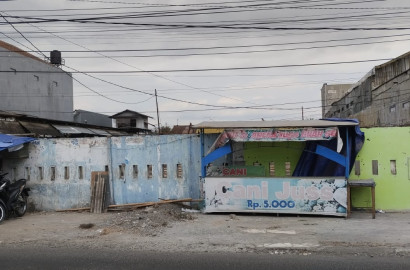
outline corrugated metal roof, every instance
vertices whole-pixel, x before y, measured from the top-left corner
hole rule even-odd
[[[63,125],[51,125],[53,126],[62,133],[65,134],[88,134],[95,135],[95,133],[89,129],[80,127],[69,126]]]
[[[111,130],[107,130],[108,133],[115,136],[123,136],[130,135],[126,132]]]
[[[205,121],[193,126],[195,128],[219,128],[223,129],[234,128],[268,128],[291,127],[324,127],[347,126],[355,126],[359,124],[348,121],[340,121],[318,120],[296,120],[292,121],[280,120],[275,121]]]
[[[89,130],[90,130],[96,134],[99,135],[105,136],[109,136],[111,134],[109,133],[104,130],[99,129],[89,128]]]
[[[0,133],[7,134],[25,134],[26,132],[23,128],[18,122],[14,121],[0,121]]]
[[[57,137],[61,136],[61,133],[49,124],[41,123],[30,122],[24,121],[20,121],[20,124],[24,126],[30,133],[33,133],[42,136],[48,136]]]

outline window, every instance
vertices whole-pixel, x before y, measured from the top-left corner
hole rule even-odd
[[[358,160],[356,160],[354,165],[355,171],[355,175],[360,175],[360,161]]]
[[[39,76],[35,75],[33,75],[36,81],[39,81]]]
[[[44,180],[44,171],[43,167],[38,167],[39,174],[39,178],[40,180]]]
[[[79,179],[83,179],[84,177],[83,166],[78,166],[78,177]]]
[[[409,109],[410,107],[410,102],[406,102],[402,104],[403,109]]]
[[[109,166],[107,165],[105,165],[105,171],[108,172],[109,172]]]
[[[50,169],[50,179],[51,181],[55,181],[56,179],[56,168],[55,166],[51,166]]]
[[[177,166],[177,178],[182,178],[183,175],[182,164],[178,163]]]
[[[162,164],[162,178],[167,178],[167,173],[168,175],[167,170],[167,164]]]
[[[286,176],[291,176],[291,163],[289,162],[285,162],[285,172]]]
[[[269,165],[269,176],[275,176],[275,164],[274,162],[270,162]]]
[[[26,167],[25,169],[26,173],[26,180],[29,181],[30,179],[30,167]]]
[[[57,81],[53,81],[53,86],[56,87],[58,86],[58,82]]]
[[[396,175],[397,174],[396,167],[396,160],[390,160],[390,165],[391,173],[392,175]]]
[[[119,179],[124,179],[125,177],[125,164],[120,164],[119,167]]]
[[[150,179],[153,177],[152,170],[152,165],[147,165],[147,178]]]
[[[372,160],[372,171],[373,175],[378,175],[378,161],[376,160]]]
[[[130,126],[132,127],[136,127],[136,119],[130,119]]]
[[[391,106],[390,107],[390,112],[392,113],[396,111],[396,107],[397,106],[393,105]]]
[[[138,178],[138,165],[133,165],[133,178],[136,179]]]
[[[69,168],[70,167],[66,166],[64,168],[64,179],[67,180],[70,178]]]

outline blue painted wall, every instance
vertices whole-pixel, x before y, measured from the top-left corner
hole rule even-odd
[[[92,171],[104,171],[107,167],[110,172],[110,204],[121,204],[154,201],[161,199],[191,198],[195,199],[199,198],[201,193],[200,172],[200,139],[198,135],[185,135],[139,136],[104,138],[46,139],[40,139],[28,145],[29,157],[24,159],[4,159],[2,170],[9,173],[10,179],[29,178],[28,185],[32,190],[29,202],[38,210],[50,210],[65,209],[89,206],[90,198],[90,180]],[[182,177],[177,177],[177,163],[182,165]],[[152,164],[152,178],[148,178],[147,166]],[[163,177],[162,171],[163,165],[167,165],[167,178]],[[52,175],[52,167],[56,169],[55,179],[51,181]],[[124,166],[124,173],[122,178],[120,174],[120,166]],[[138,166],[138,175],[134,175],[134,165]],[[84,175],[81,180],[79,170],[81,165]],[[207,139],[207,145],[212,143]],[[216,136],[211,136],[211,140]]]

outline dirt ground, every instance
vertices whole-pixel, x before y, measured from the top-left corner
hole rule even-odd
[[[336,217],[310,216],[288,216],[241,214],[207,214],[190,212],[180,205],[164,204],[156,207],[149,207],[127,212],[111,212],[100,214],[92,214],[88,212],[43,212],[27,213],[23,218],[11,218],[0,224],[0,245],[4,246],[59,247],[100,248],[155,251],[216,252],[246,252],[293,253],[308,255],[314,252],[349,254],[375,256],[410,256],[410,213],[391,213],[379,214],[376,219],[371,219],[369,214],[354,214],[351,219]]]

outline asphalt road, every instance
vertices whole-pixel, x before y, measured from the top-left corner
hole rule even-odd
[[[329,269],[335,270],[358,269],[363,270],[370,269],[410,269],[410,262],[409,258],[393,257],[342,256],[306,255],[286,255],[241,253],[171,253],[149,252],[134,250],[103,250],[85,249],[24,247],[20,248],[10,248],[0,247],[0,269],[75,269],[148,269],[152,270],[159,269],[199,270],[204,269],[239,269],[277,269],[286,270],[295,269],[314,270]]]

